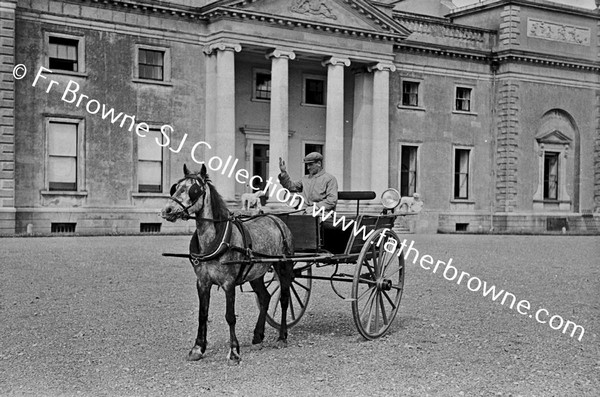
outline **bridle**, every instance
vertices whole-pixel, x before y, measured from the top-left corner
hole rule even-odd
[[[202,198],[206,193],[206,185],[209,181],[208,178],[205,179],[197,175],[187,175],[176,183],[171,186],[170,193],[170,199],[174,201],[182,208],[185,215],[185,219],[193,219],[194,217],[189,214],[189,209],[195,205],[201,197]],[[176,193],[178,185],[186,179],[193,179],[194,183],[190,187],[188,191],[188,195],[190,199],[190,206],[185,206],[182,201],[172,196]]]

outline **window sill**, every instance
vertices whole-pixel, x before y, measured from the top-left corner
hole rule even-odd
[[[133,198],[163,198],[165,199],[171,197],[165,193],[161,193],[141,192],[143,193],[137,192],[133,192],[132,195]]]
[[[466,111],[453,110],[452,113],[455,114],[468,115],[473,116],[477,116],[478,114],[474,112]]]
[[[68,196],[85,197],[88,195],[88,191],[51,191],[45,190],[40,193],[44,196],[59,196],[57,195],[64,196]]]
[[[450,203],[457,204],[475,204],[475,201],[471,199],[452,199],[451,198]]]
[[[416,106],[402,105],[400,104],[396,106],[398,109],[409,110],[422,111],[426,111],[426,109],[424,107]]]
[[[311,107],[320,108],[326,108],[326,104],[321,104],[323,105],[317,104],[311,104],[303,102],[302,101],[301,106]]]
[[[155,80],[151,80],[136,78],[132,78],[132,82],[141,84],[156,85],[168,87],[172,87],[173,85],[171,82]]]
[[[554,204],[565,204],[563,203],[571,204],[571,200],[565,200],[545,199],[541,200],[537,199],[534,199],[533,202],[535,203]]]
[[[71,72],[73,71],[50,69],[48,66],[48,69],[52,71],[52,75],[57,75],[72,76],[76,77],[87,78],[88,74],[84,72]]]
[[[253,102],[263,103],[268,104],[270,103],[270,99],[265,99],[252,97],[251,100]]]

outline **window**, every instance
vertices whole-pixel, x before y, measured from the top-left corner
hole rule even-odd
[[[170,57],[170,49],[166,47],[162,47],[140,44],[135,44],[134,81],[149,84],[170,85],[171,76]]]
[[[139,77],[141,79],[145,79],[163,81],[164,79],[164,62],[165,52],[140,48],[139,51],[138,63]]]
[[[163,144],[163,136],[158,128],[151,128],[149,132],[145,133],[145,137],[138,136],[138,191],[141,193],[161,193],[163,190],[163,147],[158,144],[157,141]]]
[[[417,154],[418,146],[410,146],[402,145],[401,150],[401,164],[400,187],[401,196],[411,196],[416,192],[417,176]]]
[[[402,81],[402,105],[406,106],[419,107],[419,99],[418,95],[419,87],[419,83],[410,81]]]
[[[559,154],[561,153],[555,152],[544,152],[544,170],[543,193],[543,198],[550,200],[558,200],[558,170]]]
[[[458,111],[471,112],[471,96],[472,88],[458,87],[456,89],[456,97],[455,110]]]
[[[455,149],[454,164],[454,199],[468,199],[469,195],[469,162],[470,150],[466,149]]]
[[[254,99],[263,100],[270,100],[271,96],[271,76],[270,72],[265,70],[266,71],[256,71],[254,78]]]
[[[310,153],[315,152],[319,152],[317,153],[323,154],[324,146],[323,144],[317,143],[305,143],[304,146],[304,153],[303,157],[304,157]],[[308,175],[309,174],[307,166],[304,166],[304,175]]]
[[[72,122],[62,122],[50,121],[48,125],[48,168],[47,172],[48,178],[48,189],[51,191],[77,191],[78,147],[78,123]]]
[[[305,75],[303,78],[303,104],[310,105],[324,106],[326,103],[326,92],[325,77],[317,75]]]
[[[83,37],[59,33],[55,33],[45,32],[46,52],[46,66],[54,72],[63,72],[74,74],[81,74],[85,72],[84,63],[84,46],[85,42]]]

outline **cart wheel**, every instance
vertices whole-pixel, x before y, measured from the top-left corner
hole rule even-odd
[[[394,249],[391,240],[396,240],[399,246],[400,241],[396,234],[388,229],[379,229],[368,238],[362,248],[357,261],[352,287],[352,305],[353,317],[358,330],[363,337],[369,340],[378,338],[385,334],[391,325],[397,313],[403,292],[404,282],[404,255],[397,256],[397,252],[392,253],[388,251]]]
[[[312,282],[311,276],[312,272],[311,264],[306,262],[295,262],[294,267],[294,271],[295,277],[290,288],[290,299],[287,314],[287,323],[288,329],[297,324],[305,312],[310,298]],[[280,283],[277,274],[272,270],[265,274],[264,282],[267,289],[271,295],[271,298],[266,318],[267,323],[278,330],[281,324],[280,289]]]

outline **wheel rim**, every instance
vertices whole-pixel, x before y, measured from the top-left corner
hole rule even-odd
[[[303,278],[312,276],[312,267],[303,268],[308,264],[305,262],[295,262],[294,267],[295,275],[300,277],[295,277],[290,288],[290,300],[286,318],[288,329],[296,325],[304,314],[306,310],[310,297],[312,282],[311,278]],[[265,275],[264,282],[271,296],[266,319],[268,324],[279,330],[281,323],[281,308],[279,299],[281,290],[279,279],[275,271],[270,271]]]
[[[357,261],[352,290],[352,305],[354,321],[360,333],[367,339],[375,339],[385,334],[389,329],[398,310],[403,291],[405,267],[403,254],[386,250],[386,243],[394,238],[399,245],[399,240],[396,234],[388,229],[383,229],[382,232],[373,233],[365,243]],[[385,237],[380,237],[383,232]],[[378,247],[376,242],[381,242]]]

